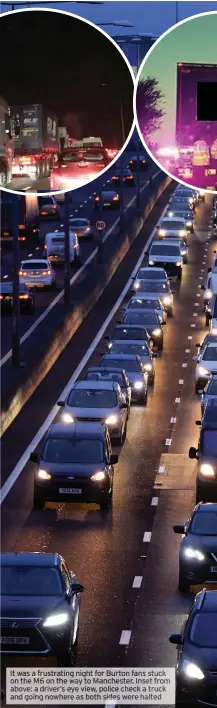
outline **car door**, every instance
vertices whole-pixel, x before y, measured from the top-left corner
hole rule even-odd
[[[79,610],[79,606],[80,604],[79,595],[74,595],[71,596],[73,597],[69,597],[69,605],[71,609],[72,627],[72,637],[75,633],[75,631],[77,627],[78,622]],[[69,570],[65,562],[66,561],[62,561],[61,568],[62,577],[63,577],[65,584],[66,588],[66,592],[69,592],[70,590],[71,585],[72,581],[72,575]]]

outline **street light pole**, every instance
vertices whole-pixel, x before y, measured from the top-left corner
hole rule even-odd
[[[70,238],[69,215],[69,193],[67,192],[65,193],[64,216],[64,221],[65,243],[64,269],[64,304],[69,306],[70,302]]]
[[[14,194],[15,195],[11,195],[12,199],[12,207],[13,241],[13,298],[12,321],[12,367],[20,367],[20,311],[19,288],[19,242],[18,238],[19,234],[18,230],[19,216],[19,201],[20,197]]]

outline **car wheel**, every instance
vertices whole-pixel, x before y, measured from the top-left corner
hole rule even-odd
[[[34,509],[44,509],[45,503],[43,499],[38,495],[36,491],[34,491],[34,495],[33,504]]]
[[[189,582],[184,576],[181,571],[180,569],[179,572],[179,577],[178,586],[179,592],[183,594],[187,594],[188,593],[190,588],[190,584]]]
[[[112,492],[109,496],[109,493],[100,503],[100,511],[108,511],[111,505],[112,501]]]
[[[75,646],[71,646],[69,651],[58,655],[56,656],[57,666],[62,667],[67,667],[71,666],[75,664],[76,654],[76,648]]]
[[[169,317],[173,317],[173,309],[168,309],[167,312],[167,316]]]
[[[181,281],[182,277],[182,269],[180,268],[179,272],[178,270],[177,279],[179,281]]]
[[[210,319],[206,314],[205,320],[205,324],[207,328],[209,325]]]
[[[155,376],[154,374],[150,376],[148,380],[149,385],[154,386],[155,380]]]

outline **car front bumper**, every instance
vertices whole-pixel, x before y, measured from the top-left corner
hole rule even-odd
[[[45,502],[72,502],[99,503],[111,492],[112,484],[109,479],[100,483],[85,479],[82,478],[71,481],[66,478],[59,477],[42,483],[35,479],[34,492],[38,498],[43,500]],[[59,490],[67,490],[65,492]]]

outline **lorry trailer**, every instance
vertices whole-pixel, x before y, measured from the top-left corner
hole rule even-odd
[[[39,242],[39,208],[37,195],[31,194],[24,195],[15,197],[18,201],[18,237],[20,245],[28,248],[28,244],[37,245]],[[9,191],[1,190],[0,197],[0,211],[1,233],[1,248],[8,247],[12,247],[13,235],[13,205],[14,195]]]
[[[58,156],[59,150],[58,139],[57,120],[56,116],[49,111],[41,104],[22,105],[12,106],[11,113],[14,136],[14,157],[12,165],[12,175],[21,176],[26,175],[33,179],[48,176],[52,167],[53,163]],[[15,134],[19,131],[19,135]]]

